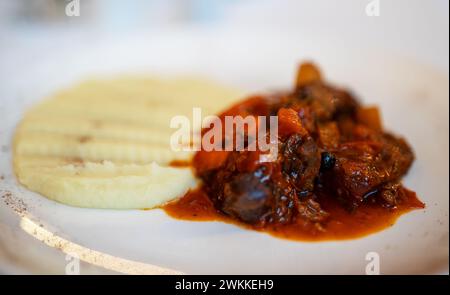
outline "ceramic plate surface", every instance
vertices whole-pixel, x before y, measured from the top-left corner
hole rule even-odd
[[[16,67],[1,72],[0,104],[0,170],[2,177],[0,181],[0,271],[7,273],[64,273],[71,270],[72,256],[81,259],[81,273],[155,273],[222,274],[364,274],[367,264],[366,255],[373,251],[379,255],[381,274],[448,273],[449,148],[448,75],[431,67],[392,53],[360,49],[353,51],[338,46],[331,48],[317,42],[292,42],[284,34],[264,35],[251,35],[222,32],[220,40],[212,36],[218,33],[190,31],[186,34],[129,35],[124,39],[75,39],[57,48],[38,48],[39,58],[16,58]],[[141,211],[137,210],[120,211],[73,208],[53,202],[18,185],[11,168],[11,138],[16,124],[29,106],[55,91],[91,77],[113,76],[124,73],[144,73],[167,76],[185,74],[208,77],[221,83],[240,88],[247,92],[278,89],[291,86],[297,64],[305,59],[314,60],[321,68],[328,81],[350,88],[364,103],[380,105],[386,129],[407,137],[417,157],[409,173],[404,179],[405,186],[415,190],[427,209],[414,211],[401,217],[395,225],[383,231],[355,240],[317,243],[288,241],[220,222],[189,222],[172,219],[160,210]],[[289,42],[289,46],[277,46]]]

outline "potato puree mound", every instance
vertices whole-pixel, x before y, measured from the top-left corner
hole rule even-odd
[[[190,79],[162,80],[138,77],[126,77],[121,79],[88,81],[70,89],[62,91],[31,109],[25,116],[17,128],[14,140],[14,170],[20,182],[28,188],[58,202],[79,207],[124,209],[153,208],[182,196],[187,190],[196,186],[197,181],[189,168],[169,167],[170,162],[176,160],[189,160],[193,153],[172,151],[170,147],[170,136],[176,130],[169,127],[171,118],[176,115],[192,116],[192,107],[201,107],[203,116],[216,113],[241,97],[238,92],[206,81]]]

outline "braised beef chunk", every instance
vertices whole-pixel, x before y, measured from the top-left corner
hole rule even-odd
[[[358,103],[351,94],[343,90],[329,86],[320,81],[315,81],[315,82],[301,86],[294,91],[294,92],[284,96],[278,104],[274,105],[275,108],[286,107],[296,110],[298,112],[310,115],[312,122],[308,122],[305,126],[311,125],[316,125],[316,123],[330,121],[339,117],[340,116],[345,116],[354,115],[358,107]],[[313,131],[315,126],[309,131]]]
[[[215,207],[225,214],[249,224],[260,226],[290,223],[298,219],[315,224],[325,224],[329,215],[321,206],[319,195],[327,194],[338,200],[343,207],[354,211],[364,202],[371,202],[384,207],[394,208],[401,202],[405,193],[399,179],[408,171],[414,158],[412,151],[406,141],[383,131],[378,110],[373,107],[365,108],[347,91],[333,87],[323,82],[319,71],[312,64],[305,64],[300,69],[297,79],[297,84],[293,91],[268,98],[254,97],[224,113],[228,115],[278,115],[278,156],[273,162],[260,162],[260,151],[233,151],[225,153],[201,152],[195,155],[205,168],[197,171],[204,182],[204,186]]]
[[[265,184],[253,173],[245,173],[241,174],[238,174],[232,177],[230,181],[225,183],[223,189],[223,197],[222,210],[229,215],[234,216],[246,222],[252,223],[256,223],[266,215],[270,213],[270,204],[273,198],[270,188]]]
[[[310,136],[302,137],[297,134],[293,134],[282,144],[282,159],[280,159],[283,171],[287,180],[300,192],[304,194],[313,191],[315,178],[318,174],[320,168],[321,158],[319,150],[314,140]]]
[[[254,163],[252,156],[255,152],[246,151],[231,153],[222,168],[208,174],[202,175],[207,184],[206,188],[209,195],[216,207],[226,214],[236,218],[247,223],[263,226],[268,223],[284,223],[291,222],[293,218],[296,214],[298,199],[292,186],[287,184],[285,180],[282,176],[281,169],[278,162],[270,163]]]
[[[380,194],[374,194],[378,189],[387,183],[397,182],[408,170],[412,162],[414,157],[411,150],[404,141],[387,134],[380,134],[376,139],[372,137],[371,141],[352,141],[341,144],[333,153],[336,159],[333,169],[325,171],[320,175],[323,186],[336,195],[344,204],[352,207],[357,206],[368,197],[378,196]]]

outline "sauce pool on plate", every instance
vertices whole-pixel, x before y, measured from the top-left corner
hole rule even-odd
[[[340,240],[361,237],[381,230],[393,225],[399,216],[414,209],[424,208],[415,193],[403,187],[400,180],[408,171],[414,159],[413,151],[405,139],[384,131],[378,108],[363,106],[349,91],[332,86],[324,82],[319,71],[314,65],[306,63],[300,67],[295,88],[291,91],[251,97],[233,106],[224,112],[206,129],[202,131],[203,139],[213,140],[216,149],[203,149],[197,152],[192,161],[191,165],[202,182],[200,188],[190,191],[178,201],[166,205],[164,209],[169,215],[180,219],[201,221],[218,220],[265,232],[277,237],[305,241]],[[248,125],[229,129],[215,128],[217,124],[224,127],[229,117],[250,119]],[[260,148],[267,140],[271,146],[270,150]],[[263,126],[268,133],[257,133]],[[277,118],[277,124],[272,125],[272,118]],[[172,163],[177,166],[187,163]]]
[[[251,229],[267,233],[275,237],[292,240],[303,241],[343,240],[362,237],[385,229],[393,225],[400,216],[412,210],[424,208],[424,204],[418,200],[415,193],[407,190],[407,199],[402,205],[394,209],[388,209],[377,206],[373,204],[365,204],[357,209],[357,211],[351,212],[343,208],[337,201],[330,197],[323,197],[321,203],[326,211],[330,213],[330,220],[323,228],[319,228],[312,224],[299,219],[290,224],[267,226],[269,227],[256,227],[240,222],[229,217],[217,210],[205,192],[200,188],[189,192],[179,200],[166,205],[162,208],[168,215],[176,219],[192,221],[220,221],[237,225],[247,229]]]

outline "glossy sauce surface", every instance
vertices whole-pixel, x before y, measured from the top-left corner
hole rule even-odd
[[[172,163],[173,166],[191,166],[203,182],[201,187],[188,193],[178,201],[168,204],[163,208],[167,214],[175,218],[194,221],[221,221],[238,225],[244,228],[261,231],[280,238],[301,241],[345,240],[369,235],[392,226],[401,215],[415,209],[421,209],[425,207],[415,193],[401,186],[401,177],[407,173],[414,158],[413,151],[405,140],[384,131],[378,107],[363,107],[348,91],[333,87],[324,82],[317,68],[310,64],[304,64],[299,69],[296,86],[292,92],[266,96],[254,96],[240,102],[226,110],[219,116],[223,126],[225,116],[257,117],[277,115],[278,123],[277,141],[279,153],[275,160],[268,163],[260,162],[260,151],[215,150],[211,151],[201,150],[194,157],[192,163]],[[246,135],[251,128],[235,129],[231,133],[221,130],[223,138],[240,133]],[[247,137],[249,141],[256,136],[251,134]]]
[[[424,204],[418,200],[415,193],[405,189],[407,197],[401,205],[394,209],[385,208],[375,204],[366,203],[361,206],[356,210],[350,212],[339,205],[337,201],[330,196],[320,196],[320,202],[323,208],[330,213],[330,218],[322,228],[301,219],[296,219],[295,223],[260,228],[242,223],[223,214],[215,208],[205,192],[201,188],[189,192],[178,201],[168,204],[163,208],[168,215],[177,219],[193,221],[220,221],[235,224],[247,229],[251,229],[264,232],[279,238],[301,241],[343,240],[361,237],[377,232],[392,226],[401,215],[415,209],[420,209],[424,208]]]

